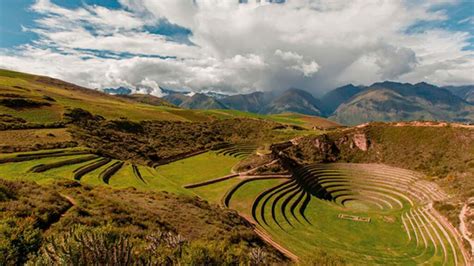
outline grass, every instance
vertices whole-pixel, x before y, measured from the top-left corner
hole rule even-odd
[[[61,161],[65,159],[65,158],[70,159],[81,158],[85,155],[77,155],[75,156],[60,157],[48,158],[44,158],[40,159],[21,162],[0,164],[0,177],[9,180],[23,179],[37,182],[41,184],[50,183],[57,179],[68,178],[72,178],[72,170],[74,166],[78,167],[83,164],[69,165],[54,169],[41,173],[35,173],[29,172],[30,169],[40,164],[47,164]],[[89,163],[86,162],[82,164]]]
[[[229,207],[240,211],[246,214],[251,214],[251,207],[254,200],[257,195],[267,188],[275,186],[283,182],[283,180],[279,179],[269,179],[267,180],[259,180],[251,182],[246,183],[239,189],[235,192],[231,200]]]
[[[213,203],[220,204],[223,196],[226,192],[236,184],[241,181],[239,178],[235,177],[230,179],[212,184],[204,186],[191,189],[192,191],[202,198],[208,201]]]
[[[55,129],[37,129],[15,130],[10,130],[0,131],[0,146],[31,145],[37,144],[52,143],[72,141],[72,138],[67,129],[61,128]]]
[[[300,126],[306,128],[310,129],[314,127],[329,129],[339,127],[341,126],[338,123],[319,117],[312,116],[294,113],[270,114],[268,115],[251,113],[237,110],[228,110],[221,109],[217,110],[203,110],[197,111],[205,114],[220,119],[225,119],[239,117],[243,117],[268,120],[284,124]]]
[[[181,186],[188,184],[200,182],[215,178],[221,177],[230,174],[232,167],[239,162],[239,159],[229,156],[219,155],[212,151],[164,165],[159,167],[157,169],[158,174]]]

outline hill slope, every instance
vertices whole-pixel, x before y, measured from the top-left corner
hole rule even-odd
[[[306,125],[308,120],[320,120],[325,124],[324,120],[305,116],[293,117],[289,119],[229,110],[222,112],[228,108],[217,99],[204,94],[196,94],[191,97],[185,94],[171,91],[167,91],[168,95],[164,99],[149,95],[140,94],[120,95],[111,95],[103,92],[82,87],[56,79],[6,70],[0,70],[0,123],[7,123],[7,128],[19,128],[44,127],[46,122],[48,127],[56,127],[61,126],[64,114],[69,110],[80,108],[108,119],[114,119],[125,118],[133,121],[148,120],[173,121],[211,121],[216,119],[239,118],[255,118],[282,122],[287,124]],[[207,109],[208,111],[178,108],[177,106],[195,109]],[[312,123],[309,127],[316,126]],[[1,124],[0,128],[4,128]]]
[[[468,85],[464,86],[449,86],[443,88],[450,90],[449,91],[468,102],[474,104],[474,85]]]
[[[345,86],[340,87],[326,93],[320,100],[323,105],[323,109],[326,114],[331,114],[343,103],[347,101],[355,95],[361,92],[365,87],[355,86],[350,84]]]
[[[114,119],[124,117],[134,120],[162,120],[185,121],[190,120],[187,116],[197,117],[200,119],[209,119],[209,117],[189,111],[183,112],[183,110],[167,106],[156,106],[143,103],[144,99],[137,99],[138,96],[132,96],[127,98],[111,95],[98,91],[85,88],[59,80],[47,77],[31,75],[22,73],[5,70],[0,70],[0,112],[12,115],[26,120],[29,122],[53,122],[60,121],[64,112],[68,109],[77,108],[82,108],[106,118]]]
[[[248,94],[241,94],[228,96],[220,100],[227,108],[232,109],[251,112],[256,113],[261,113],[263,108],[269,103],[271,99],[271,95],[267,93],[261,92],[255,92]]]
[[[277,113],[292,112],[310,115],[318,115],[318,116],[322,114],[320,107],[321,106],[320,102],[316,99],[309,93],[303,90],[294,88],[286,91],[275,99],[272,100],[268,105],[263,108],[263,113]]]
[[[190,109],[227,109],[225,105],[220,102],[216,99],[212,97],[199,93],[197,93],[192,96],[184,99],[179,105],[180,107]]]

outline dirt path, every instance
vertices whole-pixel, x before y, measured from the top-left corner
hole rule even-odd
[[[71,197],[70,196],[59,193],[60,196],[65,199],[70,203],[70,206],[62,211],[59,217],[54,221],[47,226],[44,230],[45,233],[49,231],[49,230],[53,225],[57,223],[70,211],[76,206],[77,206],[77,202]]]
[[[472,233],[470,232],[469,231],[466,225],[466,214],[469,208],[468,206],[469,202],[474,201],[474,198],[469,198],[468,202],[465,203],[459,215],[460,223],[459,228],[462,235],[465,240],[468,241],[471,247],[471,257],[474,256],[474,241]]]
[[[274,160],[270,162],[262,165],[260,165],[256,167],[243,172],[238,172],[234,170],[236,169],[232,168],[231,171],[232,173],[242,175],[247,175],[252,172],[255,171],[260,168],[267,166],[269,166],[278,162],[278,160]]]
[[[276,179],[277,178],[290,178],[293,176],[290,174],[269,174],[267,175],[239,175],[238,178],[243,180],[248,179],[259,179],[267,177],[271,177]]]
[[[71,197],[67,195],[60,193],[61,196],[70,202],[72,206],[71,208],[78,205],[77,204],[77,203],[74,198]]]

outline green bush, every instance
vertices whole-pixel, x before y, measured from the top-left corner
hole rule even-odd
[[[11,218],[0,220],[0,265],[20,265],[25,263],[29,255],[37,251],[41,245],[42,239],[41,231],[37,228],[35,226],[36,221],[31,218],[23,219],[19,219],[11,217]]]
[[[130,265],[133,261],[133,247],[128,238],[107,228],[100,228],[94,229],[83,227],[73,227],[68,231],[59,235],[54,235],[46,239],[37,257],[33,258],[30,264],[41,265]]]

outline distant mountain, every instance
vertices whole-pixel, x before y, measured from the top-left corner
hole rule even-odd
[[[267,114],[290,112],[312,115],[321,115],[320,104],[318,100],[313,97],[310,93],[300,89],[290,89],[277,96],[271,93],[257,92],[247,94],[229,95],[205,93],[198,93],[194,94],[168,91],[168,95],[162,97],[167,101],[182,108],[195,109],[232,109],[256,113]]]
[[[357,124],[372,121],[389,121],[412,120],[440,120],[464,122],[467,121],[474,121],[474,106],[453,94],[449,90],[425,83],[424,82],[416,84],[389,82],[382,82],[374,84],[355,95],[336,109],[331,118],[341,123],[348,124]]]
[[[129,95],[120,95],[120,97],[127,99],[132,100],[136,102],[148,104],[150,105],[161,106],[176,107],[175,105],[170,103],[164,99],[152,95],[146,94],[131,94]]]
[[[474,85],[468,85],[464,86],[451,86],[443,87],[448,90],[457,96],[472,104],[474,104]]]
[[[228,109],[227,107],[216,99],[212,97],[199,93],[197,93],[192,96],[187,96],[187,98],[182,98],[184,99],[179,106],[183,108],[192,109]]]
[[[186,91],[175,91],[161,88],[164,95],[163,100],[181,108],[194,109],[232,109],[263,114],[273,114],[289,112],[328,117],[340,123],[349,125],[375,121],[439,120],[463,122],[474,122],[474,85],[466,86],[450,86],[441,88],[424,82],[413,84],[384,81],[372,84],[371,86],[355,86],[351,84],[339,87],[327,93],[319,99],[314,98],[310,93],[304,90],[292,88],[285,91],[280,94],[265,92],[256,92],[247,94],[227,95],[213,92],[197,93]],[[113,93],[125,92],[127,90],[114,90]],[[142,96],[140,101],[150,101]],[[158,102],[154,100],[156,104],[165,104]]]
[[[103,89],[103,93],[104,92],[108,94],[117,95],[128,95],[132,93],[132,90],[128,88],[124,87],[120,87],[116,88],[107,88]]]
[[[270,93],[258,92],[247,94],[241,94],[228,96],[220,100],[227,108],[232,109],[250,112],[257,113],[261,113],[266,105],[272,100],[272,96]]]
[[[331,114],[343,103],[347,101],[355,95],[361,92],[366,87],[360,86],[355,86],[350,84],[335,89],[329,92],[322,96],[320,100],[322,104],[323,112],[326,114]]]
[[[187,101],[190,97],[185,94],[179,93],[171,93],[173,94],[169,94],[161,98],[177,106],[180,106],[181,108],[181,104],[185,101]]]
[[[262,112],[267,114],[272,113],[277,113],[292,112],[310,115],[322,115],[321,106],[319,100],[315,99],[310,93],[303,90],[299,89],[292,88],[284,92],[279,96],[274,99],[268,104],[264,107]]]

